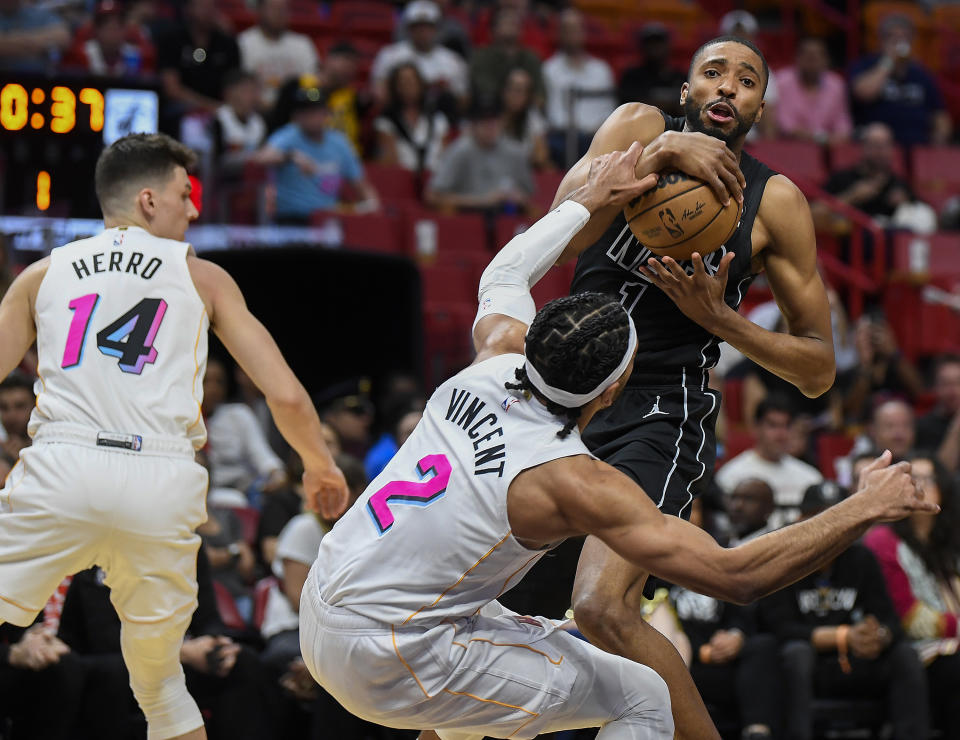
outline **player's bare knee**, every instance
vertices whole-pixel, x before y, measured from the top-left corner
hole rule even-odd
[[[609,599],[603,598],[595,592],[587,592],[576,596],[573,606],[576,623],[581,632],[592,642],[614,652],[619,652],[619,648],[625,641],[629,624],[633,621],[618,602],[611,603]]]

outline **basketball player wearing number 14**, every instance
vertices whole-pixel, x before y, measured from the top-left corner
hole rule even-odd
[[[571,292],[600,291],[619,299],[635,321],[640,341],[635,370],[621,399],[612,408],[601,411],[583,433],[589,450],[636,480],[664,513],[687,517],[691,500],[708,484],[715,462],[714,428],[720,396],[708,388],[709,370],[717,363],[720,341],[725,341],[768,370],[796,385],[806,396],[822,395],[833,383],[835,369],[829,309],[824,287],[817,271],[815,236],[807,201],[794,184],[741,150],[748,131],[761,116],[769,69],[760,51],[748,42],[724,36],[707,43],[693,55],[687,81],[678,92],[686,116],[674,120],[653,107],[627,103],[612,114],[597,132],[586,156],[568,172],[557,193],[557,203],[582,184],[593,159],[606,152],[624,149],[636,141],[646,147],[637,165],[637,177],[676,168],[708,183],[722,202],[742,196],[743,211],[739,227],[719,251],[682,265],[669,257],[657,260],[637,242],[618,207],[603,208],[569,244],[561,260],[579,257]],[[594,644],[654,667],[670,684],[679,737],[701,740],[717,734],[675,649],[641,619],[639,603],[647,575],[595,538],[588,538],[583,548],[574,589],[574,611],[578,625]],[[790,333],[770,333],[745,319],[735,311],[755,274],[763,269]]]
[[[0,620],[29,626],[63,577],[96,564],[103,568],[121,624],[121,647],[135,695],[147,719],[149,740],[206,737],[200,712],[187,692],[178,653],[197,602],[196,561],[199,539],[193,530],[204,521],[207,473],[193,458],[207,437],[200,408],[207,353],[207,330],[211,327],[243,369],[263,391],[279,429],[304,460],[304,488],[313,505],[332,519],[346,507],[346,486],[323,441],[320,422],[307,393],[290,370],[265,328],[250,314],[235,283],[219,266],[197,258],[183,238],[189,222],[196,217],[186,170],[194,158],[189,150],[166,136],[137,134],[120,139],[102,153],[94,177],[106,227],[100,235],[66,245],[24,270],[0,302],[0,378],[12,371],[36,338],[39,358],[37,404],[28,427],[35,444],[24,450],[0,494]]]

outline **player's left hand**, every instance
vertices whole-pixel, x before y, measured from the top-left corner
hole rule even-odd
[[[724,301],[724,294],[728,280],[729,268],[735,256],[734,252],[728,252],[722,259],[715,275],[711,276],[707,271],[703,260],[699,253],[693,252],[691,259],[694,274],[689,275],[677,261],[667,255],[659,259],[651,258],[645,266],[640,266],[639,270],[656,286],[666,293],[686,316],[701,326],[714,333],[724,311],[729,308]]]
[[[347,508],[349,500],[349,491],[343,473],[334,463],[324,469],[312,468],[306,468],[303,474],[303,483],[306,508],[311,511],[315,512],[328,521],[334,521],[344,514]]]

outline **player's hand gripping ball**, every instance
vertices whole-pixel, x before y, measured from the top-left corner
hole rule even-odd
[[[661,173],[657,186],[629,202],[623,210],[626,220],[639,243],[658,255],[672,257],[679,261],[689,259],[694,251],[704,256],[720,248],[733,234],[738,226],[742,212],[742,204],[732,197],[726,207],[717,198],[714,192],[707,184],[680,171],[675,170]]]

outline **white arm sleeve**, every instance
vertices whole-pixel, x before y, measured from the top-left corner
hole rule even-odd
[[[550,269],[569,242],[588,222],[591,213],[582,205],[569,199],[535,223],[525,232],[514,237],[494,258],[483,272],[478,291],[479,308],[474,324],[484,317],[495,314],[505,315],[530,325],[537,310],[529,289]]]

